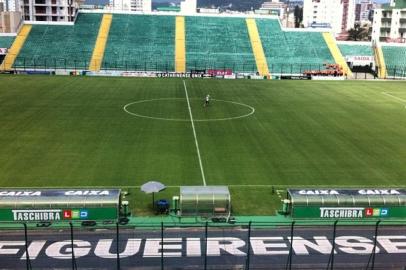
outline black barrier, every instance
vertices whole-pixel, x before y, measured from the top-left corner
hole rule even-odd
[[[386,67],[386,72],[385,77],[384,79],[403,80],[405,80],[406,78],[406,65],[404,66],[395,66],[389,65],[387,66]],[[375,69],[375,75],[378,76],[380,68],[378,65]]]
[[[121,269],[120,260],[119,244],[120,242],[119,233],[120,235],[119,230],[119,224],[117,221],[116,226],[116,248],[117,264],[117,270],[120,270]]]
[[[249,241],[247,241],[247,253],[246,260],[245,269],[250,269],[250,263],[251,251],[250,253],[251,247],[251,242]],[[250,221],[248,225],[248,234],[247,239],[251,239],[251,230],[252,222]]]
[[[10,228],[0,234],[0,260],[3,268],[36,269],[58,268],[69,269],[129,269],[150,269],[178,269],[184,266],[196,269],[305,269],[375,269],[402,269],[406,263],[406,225],[399,225],[395,228],[378,220],[370,225],[350,226],[333,219],[330,225],[316,226],[306,226],[298,222],[252,222],[232,224],[223,223],[215,224],[207,222],[178,225],[164,223],[156,224],[145,224],[133,226],[122,226],[118,223],[101,227],[97,230],[70,223],[68,227],[62,228],[36,229],[25,224],[21,229]]]
[[[206,222],[205,225],[205,231],[204,244],[205,242],[204,249],[204,269],[207,269],[207,254],[208,256],[207,252],[208,236],[208,222]]]
[[[2,72],[29,71],[55,71],[59,70],[68,71],[89,70],[89,61],[81,59],[47,58],[33,58],[17,57],[13,65],[12,70],[0,70]],[[164,74],[170,73],[175,71],[175,66],[173,62],[163,61],[147,61],[143,60],[135,61],[122,60],[109,62],[103,61],[100,64],[101,70],[108,71],[139,72],[160,72]],[[187,71],[193,74],[197,71],[216,70],[231,70],[235,73],[244,73],[251,74],[258,73],[258,69],[256,63],[213,61],[206,62],[187,62]],[[325,69],[325,65],[318,63],[269,63],[267,66],[270,73],[282,78],[297,79],[306,79],[309,77],[301,77],[305,71],[320,71]],[[355,79],[376,79],[379,73],[380,67],[378,66],[373,69],[368,66],[366,67],[353,67],[352,71]],[[386,79],[402,80],[406,79],[406,65],[402,66],[395,66],[387,65]]]
[[[330,268],[330,270],[333,270],[334,265],[335,247],[336,232],[338,220],[337,219],[334,223],[333,228],[333,243],[330,255],[329,261],[327,265],[327,269]]]
[[[24,236],[25,246],[26,262],[26,269],[29,270],[27,269],[32,269],[29,255],[28,244],[28,238],[27,225],[26,223],[22,224],[24,225]]]
[[[378,235],[378,227],[381,221],[379,219],[376,223],[375,227],[374,244],[371,254],[371,255],[368,261],[367,268],[365,269],[374,269],[375,265],[376,251]],[[369,267],[369,265],[371,262],[371,267]]]
[[[294,226],[295,222],[293,220],[290,227],[290,245],[288,258],[287,262],[286,267],[285,269],[289,269],[290,270],[292,266],[293,247],[294,228]]]
[[[77,269],[77,265],[76,260],[74,249],[74,241],[73,226],[72,222],[69,222],[70,230],[71,249],[72,261],[71,259],[72,266],[72,270],[76,270]]]

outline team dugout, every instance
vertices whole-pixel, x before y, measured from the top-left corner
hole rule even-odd
[[[210,218],[216,217],[229,219],[231,212],[231,198],[229,190],[227,186],[184,186],[180,188],[180,216],[200,216]]]
[[[298,218],[366,218],[370,217],[381,218],[387,218],[391,217],[402,218],[406,217],[406,189],[288,189],[287,198],[284,202],[284,212]]]
[[[0,189],[0,222],[16,221],[21,222],[76,221],[117,220],[119,216],[121,205],[121,190],[117,189],[46,189],[42,190],[12,189]]]

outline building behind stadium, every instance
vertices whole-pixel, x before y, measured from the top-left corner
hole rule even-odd
[[[374,10],[374,16],[372,38],[376,41],[390,42],[405,43],[406,39],[406,0],[391,0],[389,7]]]

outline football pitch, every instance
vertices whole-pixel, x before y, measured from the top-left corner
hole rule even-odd
[[[158,180],[169,187],[157,197],[169,199],[178,193],[181,185],[226,185],[230,187],[234,213],[243,215],[260,214],[273,214],[281,199],[271,190],[282,190],[291,187],[404,187],[406,180],[406,83],[399,82],[303,81],[257,81],[249,80],[157,79],[25,76],[0,76],[0,187],[117,187],[130,192],[130,199],[134,214],[150,214],[150,196],[139,192],[139,186],[150,180]],[[204,107],[204,97],[209,94],[211,98],[210,106]]]

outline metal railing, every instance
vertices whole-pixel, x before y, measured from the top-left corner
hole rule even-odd
[[[86,60],[82,60],[61,58],[31,58],[17,57],[13,66],[12,72],[23,71],[33,72],[40,71],[78,71],[89,70],[89,66],[90,62]],[[145,60],[135,61],[127,60],[129,61],[116,61],[104,61],[101,63],[101,70],[108,71],[122,71],[126,72],[137,71],[143,72],[145,71],[156,72],[175,72],[174,61],[149,61]],[[187,72],[212,69],[219,70],[231,70],[235,73],[258,73],[256,63],[230,62],[195,62],[187,62]],[[325,70],[324,64],[307,64],[303,63],[293,64],[285,63],[287,64],[268,64],[268,70],[273,75],[301,75],[306,71],[320,71]],[[406,79],[406,65],[404,66],[387,66],[387,79]],[[353,70],[354,79],[376,79],[380,67],[378,66],[369,72]]]
[[[406,260],[399,251],[405,242],[405,226],[399,226],[395,231],[392,227],[382,226],[384,222],[378,221],[369,225],[349,227],[333,220],[329,226],[305,226],[293,221],[289,223],[280,223],[252,222],[235,224],[195,223],[179,225],[163,223],[159,224],[142,224],[134,226],[123,226],[117,223],[97,229],[84,227],[72,222],[65,228],[34,229],[26,224],[21,224],[21,228],[1,231],[0,241],[3,251],[0,255],[0,260],[5,268],[11,267],[30,269],[45,269],[49,267],[65,269],[79,269],[83,268],[100,269],[145,269],[178,269],[182,268],[205,269],[342,269],[402,269],[406,264]],[[388,243],[394,243],[393,253],[387,252]],[[394,237],[392,232],[398,232]]]
[[[405,80],[406,78],[406,65],[404,66],[386,66],[386,79],[401,80]],[[376,68],[376,73],[377,75],[380,68],[378,65]]]

